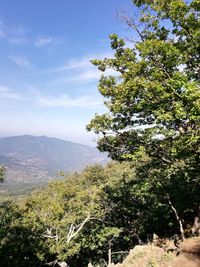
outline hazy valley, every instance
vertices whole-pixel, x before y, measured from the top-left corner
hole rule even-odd
[[[6,173],[5,182],[1,186],[0,192],[5,194],[9,193],[16,194],[21,194],[29,192],[30,189],[35,188],[35,185],[41,185],[56,177],[56,176],[60,171],[69,172],[79,171],[88,165],[95,164],[104,164],[109,160],[105,154],[101,153],[95,148],[54,138],[43,136],[37,137],[35,136],[25,135],[23,136],[19,136],[3,138],[0,139],[0,164],[6,166]]]

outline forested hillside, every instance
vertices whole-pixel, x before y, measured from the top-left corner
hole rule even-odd
[[[106,154],[101,153],[95,148],[88,146],[66,141],[60,139],[43,136],[38,137],[36,136],[24,135],[26,136],[19,136],[3,138],[0,139],[0,161],[7,169],[5,182],[11,185],[14,183],[23,183],[42,184],[55,176],[58,171],[79,171],[90,164],[105,164],[108,160]]]
[[[102,74],[97,88],[105,100],[106,112],[95,116],[87,126],[87,130],[95,132],[99,137],[97,145],[100,151],[107,152],[114,161],[105,166],[93,165],[78,173],[63,173],[61,180],[51,181],[47,187],[36,191],[20,201],[3,203],[0,208],[0,261],[3,266],[59,266],[82,267],[90,266],[111,267],[113,263],[120,263],[136,245],[147,245],[148,253],[153,253],[153,246],[162,246],[164,253],[160,257],[164,266],[171,266],[168,260],[171,254],[173,258],[180,257],[182,251],[181,244],[189,237],[200,236],[200,1],[168,0],[132,0],[138,11],[137,16],[132,17],[123,12],[119,16],[134,33],[134,40],[128,42],[114,33],[110,36],[114,57],[101,60],[94,59],[93,63]],[[154,262],[147,254],[148,259],[142,266],[162,266],[160,261]],[[131,259],[131,266],[136,266],[134,260],[145,255],[141,253]],[[168,241],[174,243],[175,248],[165,246]],[[110,69],[115,71],[113,76],[106,75]],[[199,244],[194,253],[199,258]],[[125,260],[123,266],[129,266]],[[160,250],[156,247],[158,256]]]
[[[107,167],[97,166],[88,167],[82,173],[65,175],[64,180],[52,181],[47,188],[35,192],[29,197],[17,203],[7,202],[2,204],[0,210],[1,223],[0,232],[1,245],[0,250],[0,262],[5,266],[15,265],[20,266],[36,266],[48,264],[54,265],[56,260],[67,262],[71,267],[86,266],[90,261],[95,265],[106,266],[104,262],[108,262],[108,250],[112,251],[112,262],[116,263],[122,260],[136,244],[146,244],[152,241],[154,232],[161,238],[171,237],[176,233],[180,233],[179,224],[171,204],[164,192],[165,187],[156,187],[154,181],[148,181],[142,176],[138,175],[137,168],[144,169],[144,163],[137,167],[132,163],[110,163]],[[183,181],[177,192],[177,180],[170,184],[175,189],[170,193],[171,200],[183,223],[185,237],[192,235],[192,228],[200,199],[199,191],[200,187],[189,181]]]

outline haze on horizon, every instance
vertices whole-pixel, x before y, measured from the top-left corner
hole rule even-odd
[[[1,128],[0,137],[29,134],[38,136],[43,135],[50,136],[85,144],[94,145],[94,135],[86,132],[85,127],[96,112],[100,113],[104,112],[103,101],[98,91],[97,86],[100,73],[89,61],[94,58],[102,58],[112,56],[108,35],[115,32],[123,37],[129,34],[127,28],[116,17],[116,12],[121,8],[131,6],[131,1],[127,0],[79,1],[59,1],[54,0],[50,1],[1,0],[0,19],[0,73],[0,122]]]

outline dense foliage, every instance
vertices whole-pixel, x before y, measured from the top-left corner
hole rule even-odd
[[[92,166],[79,173],[65,175],[62,180],[52,181],[47,187],[34,192],[31,196],[16,203],[10,202],[3,203],[0,208],[0,261],[5,267],[15,265],[20,267],[44,265],[57,259],[68,262],[70,267],[87,266],[89,261],[105,266],[105,262],[108,262],[108,249],[112,250],[112,260],[116,262],[121,260],[134,245],[151,240],[153,233],[163,236],[171,236],[179,231],[176,219],[167,199],[163,198],[163,187],[155,185],[154,181],[148,182],[141,177],[136,176],[136,169],[132,163],[112,163],[105,167],[97,166]],[[178,192],[173,188],[172,194],[179,197],[174,199],[174,203],[178,208],[187,227],[193,223],[193,213],[194,198],[199,204],[200,198],[199,193],[200,187],[194,188],[188,183],[189,191],[185,192],[186,183],[180,182]],[[183,197],[187,197],[188,202],[182,202]],[[191,198],[194,192],[195,197]]]
[[[99,70],[104,71],[111,68],[117,72],[116,76],[102,76],[99,83],[99,91],[106,99],[105,104],[109,112],[102,115],[97,114],[88,126],[88,130],[92,130],[100,135],[98,146],[101,151],[107,151],[112,158],[119,161],[128,160],[137,162],[146,161],[142,169],[138,168],[138,177],[142,176],[150,188],[162,192],[161,197],[168,202],[171,206],[179,223],[182,236],[184,239],[182,219],[185,215],[184,198],[193,203],[193,211],[198,209],[199,203],[196,199],[196,188],[199,188],[200,180],[200,69],[200,4],[199,0],[187,2],[183,0],[157,0],[153,1],[145,0],[139,1],[135,0],[134,3],[139,10],[141,15],[138,22],[122,13],[122,17],[126,22],[137,34],[139,40],[134,42],[127,47],[124,40],[119,38],[116,34],[111,35],[111,46],[115,53],[113,58],[101,60],[93,60],[93,64],[98,66]]]
[[[108,151],[111,157],[118,160],[133,159],[146,153],[151,157],[159,159],[163,165],[168,162],[172,164],[177,160],[182,159],[189,164],[194,164],[199,156],[200,152],[199,142],[200,134],[200,54],[200,21],[199,17],[200,7],[199,1],[193,1],[188,5],[183,0],[167,1],[132,1],[140,7],[143,14],[139,21],[143,23],[141,30],[131,18],[124,17],[128,24],[135,29],[140,36],[140,40],[133,43],[131,48],[127,48],[123,39],[118,38],[116,34],[111,35],[111,46],[115,53],[114,58],[101,60],[92,60],[102,71],[111,68],[118,72],[119,76],[102,76],[99,85],[99,92],[107,99],[105,103],[108,109],[108,113],[96,116],[88,126],[88,129],[104,135],[99,141],[99,148],[104,151]]]

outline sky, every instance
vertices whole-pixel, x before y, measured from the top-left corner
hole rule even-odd
[[[89,145],[94,145],[97,138],[94,134],[85,132],[86,125],[93,118],[95,113],[104,113],[103,99],[98,91],[97,86],[100,73],[90,62],[91,59],[98,58],[111,57],[113,53],[111,49],[108,36],[112,33],[116,33],[125,38],[129,33],[127,27],[117,19],[117,12],[122,9],[132,10],[131,0],[47,0],[0,0],[0,137],[26,134],[51,136]]]

